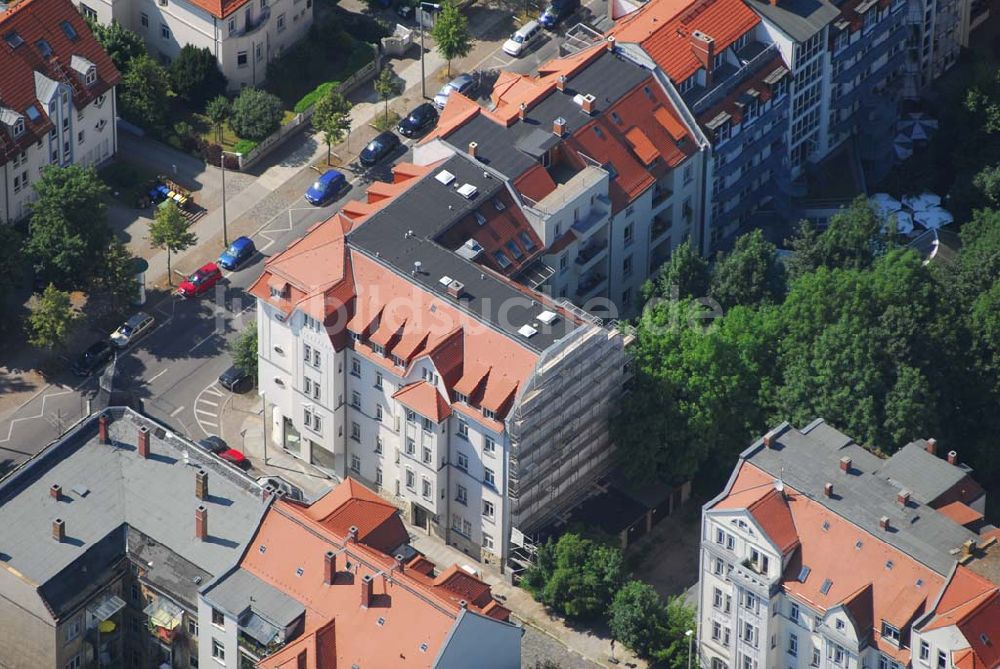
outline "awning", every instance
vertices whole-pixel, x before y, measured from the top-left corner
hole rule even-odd
[[[103,621],[109,619],[119,611],[125,607],[125,602],[117,596],[108,594],[95,606],[88,607],[88,611],[99,621]]]
[[[763,82],[769,85],[773,85],[782,79],[790,70],[782,64],[776,68],[763,79]]]
[[[184,612],[179,606],[162,597],[157,597],[142,611],[149,619],[150,624],[169,630],[174,630],[182,624]]]
[[[705,124],[706,128],[710,130],[714,130],[730,119],[731,115],[727,112],[723,111],[716,116]]]
[[[265,646],[274,641],[280,630],[257,614],[251,611],[246,621],[241,625],[241,629],[249,636]]]

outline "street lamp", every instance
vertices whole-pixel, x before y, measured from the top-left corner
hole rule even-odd
[[[427,99],[426,86],[425,63],[424,56],[424,23],[423,18],[425,9],[432,11],[438,11],[442,8],[440,4],[428,2],[420,2],[418,10],[419,15],[420,35],[421,86],[423,99]]]
[[[228,249],[229,243],[228,238],[226,200],[225,173],[226,173],[225,162],[227,152],[223,150],[220,157],[220,164],[222,172],[222,210],[223,224],[224,244]]]
[[[692,653],[693,639],[694,631],[690,629],[685,632],[685,636],[688,638],[689,644],[688,648],[687,669],[691,669],[692,657]]]

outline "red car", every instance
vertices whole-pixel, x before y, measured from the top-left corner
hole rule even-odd
[[[250,468],[251,463],[241,451],[230,448],[219,453],[218,456],[222,459],[232,464],[241,469],[245,470]]]
[[[208,263],[202,267],[190,276],[179,286],[178,290],[184,297],[191,297],[203,294],[217,284],[222,279],[222,273],[218,266],[214,263]]]

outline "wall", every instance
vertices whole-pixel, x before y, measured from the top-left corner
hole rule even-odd
[[[6,669],[33,669],[56,666],[56,632],[55,625],[33,587],[14,574],[4,569],[0,569],[0,650],[0,661]]]

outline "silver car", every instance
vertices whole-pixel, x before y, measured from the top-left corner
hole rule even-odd
[[[446,84],[442,88],[434,97],[434,105],[440,109],[444,108],[451,93],[456,91],[464,95],[472,93],[476,86],[476,82],[473,76],[469,74],[461,74]]]
[[[111,343],[116,347],[120,349],[124,349],[151,331],[155,320],[154,317],[143,312],[139,312],[132,316],[122,325],[113,332],[110,336]]]

